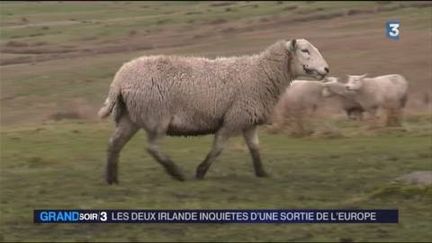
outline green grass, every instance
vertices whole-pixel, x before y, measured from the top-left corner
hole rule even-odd
[[[146,143],[144,133],[140,133],[123,149],[120,165],[120,185],[110,187],[104,183],[102,176],[104,168],[106,143],[112,128],[106,123],[59,122],[33,126],[9,127],[1,132],[1,230],[4,241],[147,241],[208,241],[253,241],[260,240],[283,241],[287,240],[334,241],[349,239],[356,241],[424,241],[431,238],[431,219],[432,187],[421,188],[394,183],[396,177],[415,170],[431,170],[431,150],[430,129],[419,133],[397,133],[389,132],[379,135],[359,136],[334,139],[314,138],[291,138],[281,135],[268,135],[262,132],[261,141],[265,166],[271,174],[271,178],[261,179],[254,177],[249,155],[240,138],[234,138],[219,159],[213,165],[204,181],[193,180],[194,170],[210,148],[212,137],[169,138],[164,141],[163,148],[184,170],[189,180],[183,183],[174,181],[145,152]],[[32,210],[39,208],[111,208],[184,209],[229,208],[239,209],[258,208],[398,208],[400,212],[400,223],[389,225],[217,225],[154,224],[142,225],[37,225],[32,224]],[[419,118],[409,122],[413,125],[428,122]],[[354,129],[347,125],[345,129]]]

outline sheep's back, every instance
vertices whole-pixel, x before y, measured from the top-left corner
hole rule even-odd
[[[222,118],[232,103],[238,88],[238,83],[235,77],[236,73],[236,60],[211,60],[203,58],[155,56],[137,59],[124,65],[119,71],[114,82],[118,83],[121,88],[121,92],[131,116],[138,122],[143,122],[148,117],[172,117],[173,130],[185,130],[198,128],[211,131],[219,126]]]
[[[408,86],[407,82],[403,76],[395,74],[390,74],[392,75],[387,75],[370,78],[366,78],[364,81],[364,89],[367,91],[366,94],[370,94],[380,103],[394,102],[398,102],[400,99],[406,95]]]
[[[322,101],[321,93],[323,88],[323,83],[319,81],[299,80],[294,80],[287,89],[284,96],[285,96],[287,102],[297,103],[298,105],[302,104],[308,106],[319,105]]]

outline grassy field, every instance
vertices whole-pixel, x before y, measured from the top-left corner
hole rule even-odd
[[[414,171],[432,170],[432,118],[431,114],[432,76],[432,18],[430,2],[273,2],[115,2],[0,2],[0,58],[1,102],[0,241],[279,241],[430,241],[432,237],[432,187],[409,185],[397,182],[396,178]],[[308,38],[320,49],[330,65],[332,76],[369,72],[371,76],[401,72],[410,82],[410,96],[401,129],[379,128],[372,129],[362,122],[348,121],[337,116],[318,121],[324,132],[301,138],[290,137],[283,133],[270,134],[264,126],[260,132],[264,165],[271,174],[270,178],[261,179],[254,176],[252,164],[246,147],[240,138],[235,138],[211,168],[205,180],[197,181],[192,177],[196,167],[210,149],[212,137],[167,138],[162,146],[185,171],[187,182],[173,181],[146,152],[145,134],[141,132],[123,149],[120,164],[120,185],[107,186],[103,180],[106,144],[113,127],[111,120],[97,121],[95,113],[104,100],[113,76],[122,63],[140,55],[159,54],[197,55],[210,57],[256,53],[280,38]],[[111,225],[36,225],[32,223],[32,210],[38,208],[202,209],[305,208],[399,208],[401,223],[388,225],[324,225],[312,224],[290,225],[181,224]],[[401,19],[401,41],[395,42],[384,38],[384,23],[389,19]]]
[[[184,170],[189,180],[183,183],[174,181],[164,173],[163,169],[146,154],[144,133],[139,133],[124,150],[120,165],[120,186],[107,186],[103,180],[105,146],[111,127],[103,123],[59,122],[36,126],[12,127],[1,133],[2,157],[2,172],[1,227],[3,240],[10,241],[150,241],[204,241],[208,240],[241,241],[273,240],[346,241],[425,241],[431,238],[431,212],[432,194],[431,187],[421,187],[399,184],[395,180],[398,176],[413,171],[430,169],[431,161],[430,117],[424,116],[405,124],[411,131],[385,131],[381,134],[347,136],[335,139],[319,138],[289,138],[283,135],[262,135],[262,151],[266,166],[271,174],[271,178],[261,179],[254,177],[247,149],[239,138],[233,139],[227,149],[211,169],[206,180],[198,182],[192,178],[195,168],[205,155],[211,144],[211,137],[191,138],[173,138],[165,140],[163,147]],[[390,225],[180,225],[33,225],[31,211],[36,208],[147,208],[151,209],[262,208],[398,208],[400,212],[400,224]],[[347,134],[354,129],[347,124],[342,133]]]

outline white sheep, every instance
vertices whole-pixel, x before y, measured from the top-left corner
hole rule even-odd
[[[349,75],[346,85],[347,90],[354,92],[354,100],[360,104],[364,109],[374,117],[376,117],[377,111],[380,108],[386,111],[387,115],[386,120],[386,125],[390,126],[395,125],[400,126],[400,117],[402,110],[406,105],[408,92],[408,82],[402,75],[396,74],[392,74],[374,77],[366,77],[367,73],[362,75]]]
[[[306,130],[305,127],[307,123],[305,118],[312,118],[318,109],[328,105],[328,99],[331,98],[338,108],[339,107],[347,113],[348,118],[355,119],[360,117],[363,110],[361,106],[350,97],[345,97],[340,95],[336,95],[328,90],[329,88],[334,89],[341,88],[344,92],[346,89],[344,84],[337,82],[337,78],[333,77],[326,77],[325,82],[305,80],[295,80],[289,85],[284,93],[281,97],[279,102],[275,108],[273,120],[274,128],[283,127],[287,121],[290,125],[295,127],[294,132],[301,134],[305,134]]]
[[[326,88],[323,92],[324,95],[329,96],[331,95],[341,97],[347,100],[351,100],[360,105],[361,109],[368,113],[373,120],[377,120],[377,112],[380,107],[387,112],[386,125],[400,125],[400,114],[407,101],[408,84],[405,78],[401,75],[395,74],[380,76],[373,78],[366,78],[366,74],[363,75],[348,75],[348,83],[341,83],[336,80],[325,83]]]
[[[202,179],[212,163],[221,152],[225,143],[229,137],[242,133],[250,151],[256,175],[262,177],[267,175],[262,165],[258,148],[257,126],[266,122],[280,95],[293,79],[302,76],[323,79],[329,71],[327,63],[316,48],[306,40],[302,39],[287,41],[278,41],[258,55],[211,59],[195,57],[165,56],[147,56],[135,59],[123,65],[115,76],[105,103],[98,113],[101,118],[106,117],[113,111],[116,128],[109,141],[106,179],[109,184],[118,183],[117,168],[119,154],[122,148],[139,129],[143,128],[148,134],[148,151],[166,170],[170,175],[179,180],[184,180],[183,174],[167,155],[161,152],[158,144],[163,135],[194,135],[215,134],[213,146],[203,162],[197,168],[196,177]]]
[[[301,135],[306,134],[306,118],[312,117],[319,106],[321,106],[324,101],[324,97],[322,96],[323,82],[318,81],[300,80],[294,80],[286,89],[286,91],[282,94],[278,103],[275,107],[272,122],[272,128],[279,129],[288,124],[296,134]]]
[[[363,107],[358,103],[350,92],[347,92],[345,84],[340,82],[337,77],[326,77],[326,82],[322,83],[323,87],[322,94],[323,97],[336,99],[337,102],[342,110],[346,113],[347,117],[353,120],[363,120],[363,114],[365,111]]]

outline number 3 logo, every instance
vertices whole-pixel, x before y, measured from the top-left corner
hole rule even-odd
[[[106,221],[107,219],[107,213],[104,211],[100,213],[100,220],[102,221]]]
[[[399,40],[400,36],[400,22],[398,21],[387,21],[386,26],[386,34],[387,38],[395,40]]]
[[[399,28],[400,24],[396,23],[392,23],[394,24],[389,24],[389,25],[391,32],[390,30],[389,35],[393,36],[396,37],[394,36],[399,36]]]

